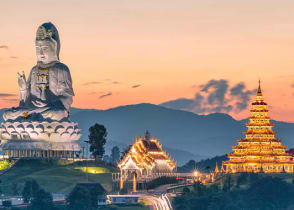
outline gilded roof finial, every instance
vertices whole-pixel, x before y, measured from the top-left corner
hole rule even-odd
[[[259,83],[257,95],[262,95],[261,86],[261,81],[259,79]]]
[[[149,131],[147,129],[144,135],[144,140],[150,140],[151,139],[151,135]]]

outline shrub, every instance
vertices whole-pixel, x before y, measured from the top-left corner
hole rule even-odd
[[[11,207],[12,205],[12,201],[10,200],[6,200],[2,202],[2,205],[5,207]]]
[[[147,189],[153,189],[157,187],[162,185],[169,184],[177,183],[177,181],[176,177],[169,177],[164,176],[157,178],[147,183]]]

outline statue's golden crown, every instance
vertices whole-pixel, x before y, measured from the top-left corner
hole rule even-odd
[[[47,30],[49,31],[47,33],[46,29],[42,26],[40,26],[37,31],[36,38],[36,40],[43,40],[48,38],[51,39],[52,37],[52,31]]]
[[[43,40],[49,40],[55,42],[57,46],[57,54],[59,58],[60,44],[59,34],[57,28],[50,22],[46,22],[48,23],[43,23],[42,25],[38,27],[36,34],[36,41]]]

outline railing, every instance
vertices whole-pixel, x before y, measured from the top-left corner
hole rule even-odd
[[[150,175],[141,175],[137,177],[137,181],[142,181],[142,180],[146,181],[150,181],[157,178],[162,177],[194,177],[193,173],[154,173]],[[112,180],[115,181],[120,181],[121,177],[121,173],[112,173]],[[123,181],[131,181],[133,178],[133,176],[131,175],[123,174],[122,177]]]

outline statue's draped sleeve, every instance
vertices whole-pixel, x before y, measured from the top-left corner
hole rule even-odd
[[[57,85],[56,89],[54,88],[59,99],[67,110],[69,110],[70,106],[72,103],[72,97],[74,96],[74,92],[72,86],[72,81],[71,77],[70,72],[67,66],[61,63],[60,62],[57,66],[56,64],[57,76]]]
[[[24,106],[30,94],[30,90],[31,76],[33,68],[30,73],[27,81],[26,82],[26,89],[20,89],[20,106]]]

